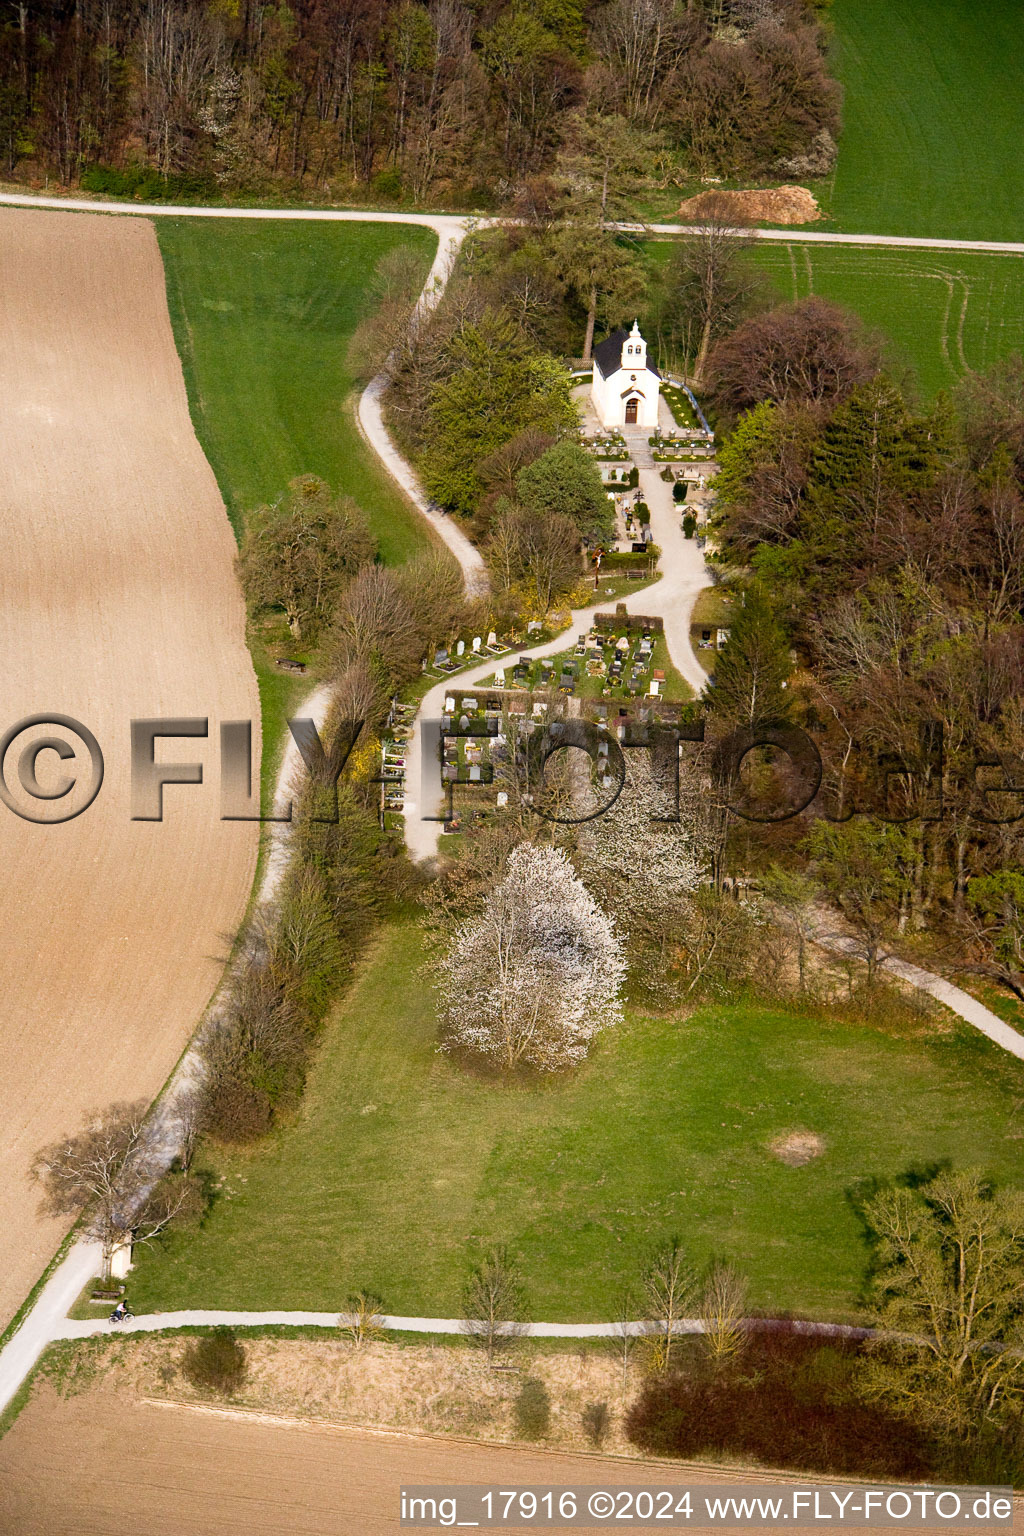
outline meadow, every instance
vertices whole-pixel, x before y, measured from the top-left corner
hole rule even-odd
[[[923,252],[862,248],[813,246],[796,240],[782,244],[758,244],[750,258],[785,301],[816,294],[836,301],[857,312],[871,329],[881,332],[888,344],[887,363],[898,377],[910,370],[924,399],[955,386],[969,371],[982,371],[1012,351],[1024,349],[1024,257],[964,252]]]
[[[154,220],[164,265],[169,307],[196,434],[216,477],[237,537],[249,511],[280,496],[293,476],[311,471],[357,501],[366,514],[385,563],[399,563],[430,547],[424,524],[363,440],[356,424],[357,383],[349,363],[350,336],[372,304],[371,278],[382,255],[402,244],[420,253],[424,280],[436,247],[436,236],[423,227],[378,224],[213,220],[185,217]],[[284,626],[250,626],[249,642],[259,686],[263,726],[262,791],[266,810],[289,717],[310,687],[275,666],[276,653],[293,654]]]
[[[837,228],[878,233],[971,239],[1020,240],[1024,235],[1024,168],[1019,150],[1024,133],[1024,93],[1021,89],[1021,8],[1018,0],[993,0],[982,6],[947,0],[835,0],[829,13],[834,32],[831,66],[844,88],[843,123],[838,164],[821,197]]]
[[[351,335],[372,304],[371,278],[382,255],[400,245],[410,246],[421,255],[424,280],[437,243],[432,232],[417,226],[162,218],[155,221],[165,269],[170,310],[197,436],[214,470],[237,534],[248,511],[279,496],[293,476],[312,471],[363,506],[387,563],[399,563],[430,545],[422,520],[402,496],[358,433],[354,412],[356,382],[347,357]]]
[[[999,254],[812,245],[796,236],[789,242],[757,242],[746,257],[764,281],[758,300],[764,307],[816,294],[835,301],[857,312],[871,330],[880,333],[886,345],[886,364],[896,376],[927,400],[943,389],[951,389],[970,371],[984,370],[1013,351],[1024,350],[1024,257]],[[643,250],[654,275],[667,263],[673,245],[670,239],[649,240]]]
[[[947,1032],[902,1037],[769,1005],[705,1005],[686,1017],[632,1013],[623,1026],[600,1037],[587,1065],[567,1078],[512,1086],[471,1074],[439,1053],[420,928],[412,917],[387,926],[330,1022],[298,1118],[252,1152],[204,1154],[215,1200],[202,1228],[138,1251],[131,1296],[138,1311],[185,1308],[338,1309],[356,1287],[372,1288],[395,1314],[457,1315],[466,1268],[491,1242],[506,1241],[521,1263],[533,1317],[573,1321],[614,1316],[620,1289],[637,1274],[652,1244],[677,1234],[698,1263],[715,1254],[731,1258],[750,1278],[754,1306],[836,1319],[857,1316],[869,1252],[855,1205],[858,1189],[948,1161],[1020,1179],[1019,1068],[1013,1060],[950,1019]],[[796,1130],[823,1137],[824,1153],[802,1167],[787,1166],[770,1150],[773,1140]]]

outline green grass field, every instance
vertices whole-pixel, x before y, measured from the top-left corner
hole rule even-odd
[[[985,1167],[1004,1179],[1020,1179],[1020,1065],[969,1031],[913,1040],[760,1007],[704,1007],[689,1019],[636,1017],[599,1040],[588,1064],[576,1076],[535,1087],[507,1087],[469,1076],[438,1053],[418,927],[410,920],[389,925],[329,1027],[299,1119],[251,1155],[225,1155],[213,1166],[218,1198],[202,1230],[138,1252],[131,1297],[138,1310],[205,1307],[334,1309],[357,1286],[373,1287],[395,1313],[438,1316],[456,1314],[466,1265],[489,1242],[506,1240],[521,1259],[534,1317],[577,1320],[613,1316],[618,1286],[634,1276],[648,1244],[676,1233],[699,1262],[716,1253],[732,1258],[750,1277],[755,1305],[834,1318],[855,1315],[868,1253],[850,1194],[867,1181],[927,1168],[944,1159]],[[768,1142],[789,1130],[811,1130],[826,1138],[825,1154],[802,1168],[785,1166],[769,1153]]]
[[[437,245],[433,232],[416,226],[163,218],[154,221],[165,267],[169,307],[197,435],[215,474],[237,534],[248,511],[279,496],[293,476],[310,470],[356,500],[365,511],[386,563],[400,563],[430,546],[423,521],[403,497],[359,434],[355,418],[356,384],[348,364],[348,341],[370,304],[369,281],[381,256],[398,245],[411,245],[421,254],[424,280]],[[262,630],[251,629],[250,646],[259,686],[265,745],[261,770],[263,805],[267,810],[285,739],[287,718],[309,690],[311,683],[279,671]]]
[[[810,245],[796,237],[791,241],[756,244],[749,256],[783,302],[815,293],[851,308],[888,342],[888,362],[898,377],[909,369],[923,399],[955,385],[969,370],[983,370],[1012,351],[1024,349],[1024,257],[987,253],[923,252],[854,247]],[[668,260],[671,240],[648,241],[644,254],[655,270]]]
[[[1024,258],[980,253],[890,251],[867,248],[822,247],[797,242],[758,245],[751,257],[787,300],[817,294],[854,309],[871,328],[882,332],[890,344],[889,361],[897,374],[910,368],[924,397],[953,386],[969,371],[983,370],[1012,351],[1024,348]]]
[[[955,0],[834,0],[831,15],[835,30],[832,66],[845,89],[840,152],[829,202],[837,226],[877,233],[1016,241],[1024,237],[1024,59],[1021,0],[992,0],[983,6]]]
[[[309,470],[357,500],[367,513],[386,562],[398,563],[429,545],[422,521],[400,494],[359,435],[353,412],[354,381],[346,358],[350,337],[369,305],[368,283],[381,256],[398,245],[410,245],[422,255],[424,279],[437,244],[433,232],[415,226],[162,218],[156,221],[177,345],[182,358],[197,435],[215,473],[236,531],[248,510],[279,495],[293,476]]]

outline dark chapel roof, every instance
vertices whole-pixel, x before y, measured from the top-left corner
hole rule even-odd
[[[608,378],[621,368],[622,348],[630,333],[624,328],[619,328],[613,332],[593,349],[593,361],[603,377]],[[659,371],[649,359],[646,368],[658,377],[662,377]]]

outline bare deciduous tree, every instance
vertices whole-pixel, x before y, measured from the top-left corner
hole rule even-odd
[[[737,1356],[744,1347],[746,1336],[743,1320],[747,1297],[747,1282],[731,1264],[715,1260],[708,1271],[701,1286],[697,1314],[703,1326],[703,1337],[706,1348],[716,1366],[722,1366]]]
[[[379,1296],[363,1289],[348,1296],[346,1309],[339,1316],[339,1330],[352,1344],[356,1350],[361,1349],[366,1343],[379,1341],[385,1334],[385,1305]]]
[[[780,404],[823,406],[839,402],[876,373],[880,362],[880,343],[867,335],[859,318],[839,305],[814,295],[751,317],[717,342],[708,359],[706,379],[720,409],[734,415],[768,399]]]
[[[869,1386],[874,1395],[950,1434],[969,1437],[985,1424],[999,1425],[1018,1412],[1024,1400],[1024,1198],[1019,1191],[995,1191],[980,1174],[945,1172],[918,1189],[902,1187],[883,1191],[865,1204],[865,1217],[877,1241],[874,1289],[876,1323],[886,1334],[877,1344]]]
[[[814,930],[812,908],[817,892],[814,882],[800,870],[774,864],[761,877],[761,887],[765,898],[780,916],[796,939],[799,985],[801,993],[806,989],[807,947]]]
[[[463,1292],[463,1332],[475,1343],[485,1350],[489,1362],[493,1362],[496,1354],[524,1335],[528,1328],[523,1320],[524,1308],[522,1283],[518,1269],[505,1247],[497,1246],[490,1250],[472,1271]]]
[[[554,599],[567,593],[580,581],[582,574],[580,532],[571,519],[560,514],[535,515],[501,498],[498,503],[485,554],[492,577],[499,592],[507,594],[519,587],[527,587],[526,600],[542,614],[549,610]]]
[[[147,1129],[148,1104],[144,1101],[120,1102],[88,1117],[79,1133],[40,1150],[34,1161],[31,1173],[44,1189],[41,1207],[45,1214],[64,1217],[84,1216],[84,1234],[102,1245],[104,1277],[108,1276],[113,1252],[125,1241],[141,1243],[155,1238],[176,1218],[195,1214],[202,1204],[198,1186],[187,1174],[168,1175],[164,1158]]]
[[[814,828],[807,844],[821,888],[841,911],[851,931],[849,939],[850,949],[866,964],[868,986],[873,985],[894,931],[907,886],[908,836],[904,828],[885,825],[875,826],[857,820],[837,827],[820,821]]]
[[[406,675],[416,668],[421,657],[419,633],[415,614],[407,594],[395,573],[381,566],[365,565],[347,588],[337,611],[334,641],[334,662],[339,672],[355,661],[363,662],[389,694]]]
[[[647,1337],[652,1369],[663,1372],[670,1367],[681,1325],[694,1303],[696,1292],[696,1275],[678,1240],[673,1238],[654,1254],[642,1277],[642,1296],[648,1323]]]
[[[677,243],[666,279],[668,290],[663,321],[670,341],[691,364],[691,379],[696,387],[702,383],[706,362],[713,342],[737,324],[751,303],[757,281],[744,254],[753,239],[737,226],[729,211],[710,208],[695,227]]]
[[[624,1400],[627,1392],[629,1369],[637,1345],[641,1337],[637,1330],[638,1312],[638,1303],[631,1287],[627,1286],[620,1292],[616,1306],[610,1348],[621,1369],[621,1392]]]

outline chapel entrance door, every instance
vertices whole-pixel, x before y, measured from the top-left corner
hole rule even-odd
[[[637,423],[638,415],[638,402],[636,398],[627,400],[625,414],[625,423],[628,425]]]

